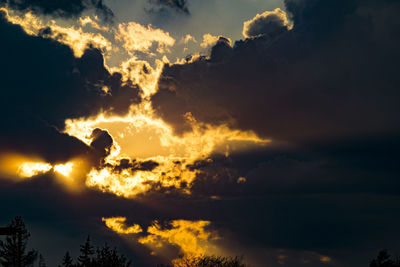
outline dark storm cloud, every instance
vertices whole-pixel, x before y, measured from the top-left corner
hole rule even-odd
[[[103,0],[61,0],[56,1],[48,0],[0,0],[0,3],[6,4],[12,8],[22,11],[26,11],[30,10],[36,14],[52,15],[66,18],[70,17],[74,17],[80,15],[84,10],[92,8],[100,15],[106,20],[111,20],[114,16],[112,11],[105,4],[104,6]]]
[[[185,0],[148,0],[148,2],[152,8],[151,8],[147,11],[152,12],[159,12],[163,10],[165,8],[169,8],[186,14],[190,14],[190,12],[187,5],[187,1]]]
[[[197,120],[214,124],[228,123],[235,128],[255,131],[260,135],[278,140],[294,141],[357,135],[399,132],[399,93],[397,88],[400,81],[396,71],[400,56],[397,48],[400,44],[397,15],[400,5],[397,1],[294,1],[287,1],[288,15],[294,19],[294,28],[272,39],[265,36],[237,41],[231,50],[227,47],[223,50],[223,56],[219,53],[212,54],[209,60],[202,59],[183,65],[166,65],[159,83],[160,90],[153,98],[153,105],[157,112],[179,132],[185,131],[183,114],[190,111]]]
[[[400,148],[400,141],[395,137],[381,136],[342,140],[335,140],[331,142],[317,143],[310,143],[306,145],[294,147],[282,146],[271,146],[262,150],[237,154],[233,154],[229,157],[221,156],[214,156],[209,159],[199,161],[192,165],[186,166],[191,170],[197,170],[197,176],[193,184],[193,193],[209,196],[260,196],[268,194],[377,194],[398,195],[400,169],[397,163],[396,153]],[[244,177],[246,182],[240,182],[239,177]]]
[[[198,172],[192,188],[192,196],[210,197],[208,204],[202,203],[191,214],[189,208],[186,214],[210,220],[220,229],[225,229],[234,234],[236,241],[254,249],[264,248],[263,253],[269,248],[297,251],[314,251],[332,258],[335,266],[365,266],[380,248],[400,249],[397,241],[400,234],[396,225],[400,220],[397,210],[400,205],[399,191],[400,175],[397,152],[400,148],[399,137],[399,90],[400,79],[397,74],[400,42],[400,24],[397,18],[400,6],[398,1],[286,0],[287,16],[293,20],[293,28],[273,37],[265,35],[238,41],[232,47],[222,41],[213,48],[209,59],[204,58],[182,65],[166,65],[159,83],[159,91],[152,99],[155,110],[180,133],[191,130],[185,122],[184,114],[190,111],[197,120],[213,124],[227,123],[233,128],[252,130],[262,136],[272,138],[273,142],[264,149],[228,156],[214,156],[186,167]],[[285,266],[303,266],[298,256],[295,261]],[[276,260],[267,266],[280,266]],[[246,182],[237,183],[240,177],[244,177]],[[178,205],[180,213],[185,209]]]
[[[6,22],[2,12],[0,19],[0,30],[2,41],[0,45],[0,50],[2,54],[2,63],[0,68],[2,95],[0,102],[0,110],[2,127],[0,144],[1,150],[16,150],[23,153],[36,154],[52,161],[63,160],[70,157],[72,153],[85,153],[89,147],[72,137],[59,133],[63,128],[65,119],[94,115],[102,110],[117,114],[121,114],[127,112],[130,105],[140,101],[138,86],[128,82],[123,84],[119,73],[110,74],[104,66],[104,60],[100,50],[88,48],[81,58],[75,58],[70,48],[55,41],[41,37],[27,36],[20,27]],[[107,88],[108,94],[102,89]]]

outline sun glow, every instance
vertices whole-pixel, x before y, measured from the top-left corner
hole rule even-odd
[[[74,164],[71,162],[64,164],[59,164],[54,166],[54,171],[61,174],[66,177],[68,177],[71,173],[73,169]]]
[[[132,107],[130,112],[125,116],[109,116],[105,114],[101,114],[94,118],[67,120],[65,132],[78,138],[90,146],[91,132],[96,128],[107,129],[112,136],[116,144],[111,154],[104,160],[109,165],[99,169],[94,168],[89,172],[86,182],[86,186],[96,188],[104,192],[111,192],[119,196],[132,197],[150,190],[156,185],[163,188],[178,189],[186,193],[190,193],[190,186],[196,176],[197,171],[189,170],[186,166],[198,160],[205,159],[215,152],[228,155],[233,147],[245,144],[266,145],[269,141],[258,137],[252,132],[233,130],[224,125],[214,126],[198,122],[188,113],[186,120],[191,124],[193,130],[181,136],[175,135],[173,129],[160,118],[154,114],[149,101],[144,101],[140,104]],[[117,165],[122,158],[133,158],[137,160],[146,161],[152,160],[158,163],[157,167],[150,171],[139,170],[134,172],[126,170],[118,172],[113,171],[113,166]]]
[[[52,168],[51,164],[40,162],[25,162],[20,165],[17,171],[17,174],[21,177],[25,178],[29,178],[35,176],[39,174],[45,173],[51,170]]]
[[[0,173],[3,177],[7,177],[15,179],[17,178],[30,178],[37,175],[47,173],[52,169],[52,165],[46,162],[39,158],[35,157],[24,156],[19,154],[13,153],[5,153],[0,156]]]
[[[50,174],[53,179],[70,191],[78,192],[85,188],[85,183],[86,175],[89,171],[88,165],[85,159],[75,158],[65,163],[53,164],[44,161],[39,158],[24,156],[13,153],[5,153],[0,156],[0,170],[1,178],[6,178],[18,181],[22,181],[28,178],[34,179],[37,176],[43,174]]]
[[[92,143],[91,134],[95,128],[105,129],[112,136],[114,143],[111,152],[100,166],[89,166],[89,159],[86,166],[77,168],[75,162],[60,163],[54,166],[40,161],[23,161],[34,163],[20,167],[21,176],[29,177],[52,170],[58,174],[57,178],[68,186],[80,177],[84,177],[83,182],[87,187],[125,197],[131,198],[154,189],[162,189],[164,193],[176,190],[190,195],[191,186],[198,173],[198,170],[190,170],[187,166],[198,160],[205,160],[213,154],[229,156],[232,152],[246,150],[255,146],[266,145],[270,141],[258,137],[254,132],[235,130],[225,125],[212,125],[200,122],[189,112],[185,114],[186,123],[193,129],[182,135],[177,135],[173,128],[156,115],[152,107],[151,98],[158,90],[157,84],[164,65],[168,60],[164,54],[176,41],[168,33],[150,26],[145,27],[134,22],[120,24],[117,28],[101,28],[96,19],[86,17],[79,20],[80,26],[64,27],[59,20],[47,21],[28,12],[23,15],[1,7],[8,21],[21,26],[27,34],[37,36],[46,26],[50,29],[46,36],[71,47],[76,57],[82,56],[89,43],[102,51],[106,60],[117,49],[129,51],[129,58],[120,61],[119,67],[105,67],[111,72],[121,72],[123,82],[131,82],[140,86],[142,100],[140,104],[131,106],[129,112],[122,116],[113,115],[110,111],[104,111],[96,116],[88,118],[66,119],[64,132],[79,139],[88,145]],[[153,169],[116,169],[123,159],[127,159],[131,162],[156,162]],[[154,44],[161,56],[153,62],[153,66],[144,60],[140,60],[135,51],[149,53]],[[87,32],[89,25],[103,33]],[[108,88],[104,88],[104,93],[112,94]],[[74,173],[76,169],[83,169],[78,174]],[[101,35],[107,33],[108,39]]]

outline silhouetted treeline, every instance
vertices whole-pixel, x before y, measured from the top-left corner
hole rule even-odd
[[[14,233],[6,236],[5,241],[0,240],[0,266],[9,267],[19,267],[32,266],[36,261],[38,257],[38,252],[34,250],[27,251],[27,245],[30,234],[27,230],[23,221],[21,217],[15,217],[8,226]],[[40,267],[43,267],[44,262],[43,258]]]
[[[28,250],[27,246],[30,235],[21,217],[15,217],[7,227],[1,229],[0,234],[6,234],[5,240],[0,240],[0,267],[31,267],[35,266],[42,267],[46,267],[45,258],[34,249]],[[115,248],[110,248],[106,243],[104,246],[95,248],[91,243],[89,235],[84,243],[80,247],[80,254],[75,260],[68,251],[66,252],[59,267],[127,267],[131,266],[131,262],[123,255],[118,252]],[[164,265],[162,264],[157,267],[246,267],[247,265],[243,262],[242,258],[236,257],[206,256],[192,256],[176,260],[171,264]],[[381,250],[378,254],[376,258],[370,261],[369,267],[400,267],[400,259],[392,257],[387,250]]]
[[[194,256],[190,257],[186,257],[182,259],[176,260],[175,260],[173,265],[160,265],[157,267],[246,267],[247,265],[242,262],[242,258],[236,257],[209,256]]]
[[[381,251],[380,251],[376,259],[374,259],[371,261],[369,266],[372,267],[400,267],[400,261],[397,257],[397,259],[392,259],[392,257],[388,252],[387,250],[383,250]]]
[[[115,248],[111,248],[105,243],[103,247],[99,247],[95,250],[90,241],[90,237],[88,236],[85,243],[80,247],[80,254],[75,262],[68,251],[67,251],[65,255],[62,260],[60,267],[129,267],[131,264],[131,262],[127,260],[125,256],[119,253]]]
[[[46,267],[45,258],[35,250],[29,250],[28,252],[27,246],[30,235],[21,217],[15,217],[7,227],[7,235],[4,241],[0,240],[0,267],[31,267],[35,266],[42,267]],[[106,244],[102,247],[98,247],[95,249],[90,242],[90,238],[87,237],[86,241],[80,248],[80,255],[75,261],[68,252],[64,256],[60,265],[58,266],[67,267],[130,267],[131,262],[127,260],[125,256],[119,253],[115,248],[111,248]]]

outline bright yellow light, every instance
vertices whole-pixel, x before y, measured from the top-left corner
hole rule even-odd
[[[43,161],[39,158],[30,156],[24,156],[19,154],[13,153],[5,153],[0,155],[0,173],[2,177],[7,178],[15,179],[19,177],[20,178],[29,178],[41,174],[48,172],[52,169],[52,165]]]
[[[206,158],[215,152],[228,155],[233,147],[240,149],[241,144],[244,148],[249,145],[258,146],[268,144],[269,140],[262,139],[250,131],[233,130],[225,125],[215,126],[197,122],[191,114],[186,115],[187,122],[192,125],[193,131],[177,137],[172,128],[154,114],[149,101],[145,100],[140,105],[132,106],[130,113],[125,116],[109,116],[101,114],[94,118],[66,120],[66,128],[65,132],[78,138],[89,145],[91,141],[90,136],[93,129],[98,128],[107,129],[115,141],[115,146],[110,156],[105,159],[109,166],[99,169],[92,169],[87,177],[86,183],[87,187],[94,187],[104,192],[110,192],[119,196],[134,197],[151,189],[151,182],[157,183],[164,187],[173,187],[189,194],[191,184],[196,176],[197,171],[189,170],[186,165]],[[143,161],[152,160],[158,162],[159,166],[152,171],[120,172],[114,172],[110,166],[118,164],[119,159],[130,157]]]
[[[51,170],[52,169],[52,165],[47,163],[39,162],[25,162],[20,165],[17,171],[17,173],[20,177],[27,178],[35,176],[39,174],[45,173]]]
[[[70,47],[73,51],[76,57],[81,57],[86,49],[91,45],[105,52],[110,52],[114,49],[111,42],[102,35],[97,33],[86,32],[80,27],[65,27],[57,25],[55,20],[44,23],[41,19],[35,16],[30,12],[20,15],[14,14],[14,11],[4,8],[0,8],[0,10],[6,13],[5,17],[10,22],[14,24],[20,25],[27,34],[35,36],[38,36],[43,28],[47,27],[51,29],[50,33],[45,37],[51,38]],[[87,21],[82,20],[86,23]]]
[[[80,192],[87,187],[85,185],[86,176],[90,169],[86,160],[82,158],[74,158],[67,162],[62,164],[58,164],[54,166],[54,171],[56,174],[55,179],[62,185],[71,192]]]
[[[11,153],[7,153],[0,155],[0,173],[2,177],[6,178],[6,177],[14,179],[19,178],[29,178],[42,173],[45,173],[51,170],[52,168],[51,164],[45,163],[41,159],[34,157],[23,156],[19,154]]]
[[[155,220],[152,225],[148,227],[145,235],[138,238],[138,242],[151,248],[154,254],[163,249],[164,246],[172,245],[179,247],[182,252],[185,256],[194,256],[208,254],[212,254],[217,248],[213,241],[219,238],[216,234],[205,229],[212,223],[208,221],[175,220],[170,222],[168,228],[164,228]],[[108,228],[120,234],[138,234],[143,232],[141,227],[136,224],[130,227],[125,226],[126,217],[113,217],[111,218],[102,218]]]
[[[134,224],[133,226],[127,227],[125,226],[126,218],[124,217],[119,217],[105,218],[103,217],[102,219],[105,223],[107,227],[119,234],[134,234],[141,233],[142,231],[142,227],[141,229],[140,225]]]
[[[61,174],[66,177],[68,177],[71,173],[73,169],[74,165],[72,162],[68,162],[70,163],[63,164],[59,164],[54,166],[54,171]]]
[[[138,240],[139,243],[148,245],[152,247],[161,247],[165,244],[176,245],[181,249],[185,256],[190,255],[204,255],[210,248],[211,233],[204,229],[211,224],[209,221],[198,221],[176,220],[171,222],[171,229],[162,229],[160,225],[155,221],[152,226],[148,227],[147,232],[149,235]]]
[[[173,46],[176,40],[170,36],[168,32],[164,32],[163,30],[153,28],[151,24],[146,27],[141,25],[135,22],[129,22],[127,23],[122,23],[118,25],[118,32],[116,36],[116,39],[123,42],[123,47],[128,51],[135,51],[148,52],[154,43],[158,43],[157,51],[160,53],[167,51],[169,47]]]
[[[233,152],[247,149],[251,146],[266,145],[269,141],[258,137],[254,132],[248,131],[233,130],[226,125],[215,126],[199,122],[189,112],[185,116],[186,120],[193,130],[181,136],[175,135],[173,129],[160,118],[156,114],[152,108],[151,96],[157,92],[157,86],[166,58],[156,60],[153,66],[130,53],[130,58],[122,61],[119,67],[110,68],[106,66],[110,72],[118,72],[122,74],[122,82],[131,82],[140,86],[142,101],[139,105],[132,105],[129,113],[123,116],[114,116],[106,112],[100,114],[96,117],[66,120],[66,133],[79,139],[89,145],[92,141],[90,137],[93,129],[98,128],[107,129],[114,139],[114,146],[110,155],[104,160],[107,164],[100,168],[85,170],[86,186],[113,193],[120,196],[133,197],[151,189],[151,183],[156,183],[163,187],[173,187],[190,194],[190,186],[196,176],[196,171],[189,171],[185,166],[196,161],[205,159],[213,153],[218,153],[228,156]],[[71,47],[77,57],[81,56],[90,43],[101,50],[106,54],[115,52],[117,47],[101,34],[88,32],[77,26],[69,27],[61,26],[58,20],[45,21],[29,12],[22,14],[1,8],[6,14],[6,19],[12,23],[20,25],[29,35],[38,35],[45,26],[51,29],[48,37]],[[147,52],[156,43],[159,53],[164,52],[176,42],[167,32],[153,28],[150,24],[146,27],[134,22],[122,23],[115,29],[102,28],[97,22],[96,18],[85,17],[78,20],[81,26],[89,25],[99,30],[106,31],[120,41],[119,45],[129,51],[140,51]],[[160,164],[153,171],[115,172],[111,166],[118,164],[119,160],[128,157],[141,161],[153,160]],[[62,175],[58,179],[69,184],[75,179],[75,172],[76,166],[70,163],[54,165],[54,171]],[[107,87],[102,89],[106,94],[113,94]],[[215,38],[208,36],[210,40],[215,42]],[[44,166],[44,170],[50,166]]]

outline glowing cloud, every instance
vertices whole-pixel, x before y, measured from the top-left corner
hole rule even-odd
[[[119,234],[135,234],[140,233],[142,232],[142,228],[138,225],[136,224],[132,226],[128,227],[125,226],[126,218],[124,217],[120,217],[104,218],[103,216],[102,220],[106,225],[109,228]]]
[[[82,26],[90,25],[92,28],[103,31],[107,31],[111,30],[109,28],[104,26],[100,26],[96,21],[100,20],[99,19],[96,15],[94,18],[94,21],[91,17],[87,16],[83,18],[79,18],[79,21]]]
[[[215,239],[218,237],[212,237],[211,233],[204,229],[211,224],[209,221],[198,221],[176,220],[170,223],[170,229],[163,229],[158,222],[154,222],[152,226],[148,227],[147,232],[149,235],[138,240],[139,243],[147,245],[151,247],[161,247],[166,244],[175,245],[179,247],[185,255],[200,255],[204,254],[210,250],[212,246],[208,243],[211,239]]]
[[[30,12],[24,14],[20,16],[14,14],[9,10],[5,8],[0,8],[0,10],[6,13],[6,19],[10,22],[14,24],[20,25],[27,34],[35,36],[42,34],[46,37],[53,39],[61,43],[69,46],[73,51],[76,57],[81,57],[85,51],[90,45],[107,53],[113,49],[111,42],[106,39],[103,35],[94,33],[84,32],[82,28],[70,27],[65,27],[57,25],[55,19],[45,23],[40,19],[36,17]],[[89,23],[87,19],[83,19],[82,24]],[[44,29],[48,29],[46,31],[42,32]]]
[[[155,29],[150,25],[145,27],[135,22],[125,23],[119,24],[116,39],[123,42],[123,47],[128,51],[132,52],[137,51],[144,52],[148,52],[154,43],[158,44],[157,48],[157,52],[162,53],[166,52],[168,48],[174,45],[175,39],[171,37],[168,33],[160,29]]]
[[[190,34],[186,34],[179,42],[179,43],[186,44],[186,45],[191,41],[195,43],[197,43],[196,39],[191,35]]]
[[[39,174],[45,173],[51,170],[52,169],[52,165],[47,163],[39,162],[26,162],[22,164],[21,164],[17,171],[17,174],[21,177],[25,178],[29,178],[35,176]]]
[[[149,104],[145,102],[135,108],[126,117],[109,117],[103,114],[95,118],[87,119],[67,120],[65,132],[80,139],[90,145],[90,135],[94,128],[106,128],[113,137],[116,146],[109,156],[105,159],[106,165],[100,169],[93,168],[87,176],[86,185],[100,190],[104,192],[110,192],[117,195],[131,198],[150,190],[155,186],[163,188],[177,189],[185,193],[190,193],[191,184],[195,178],[197,171],[188,169],[186,165],[207,157],[212,153],[218,151],[217,147],[223,148],[219,152],[223,154],[229,154],[230,147],[235,146],[235,142],[262,145],[266,144],[270,141],[258,138],[254,133],[230,129],[224,125],[216,127],[210,125],[199,123],[189,113],[187,117],[188,123],[192,124],[193,131],[180,136],[175,136],[172,128],[159,118],[155,117]],[[138,170],[134,171],[127,169],[120,171],[114,171],[114,166],[118,165],[122,159],[128,158],[133,155],[137,159],[144,161],[155,161],[159,165],[150,171]],[[141,158],[140,150],[144,153],[149,150],[153,151],[153,155],[143,154]],[[149,136],[153,137],[150,141],[146,140]]]
[[[5,153],[0,155],[0,173],[2,177],[13,178],[13,179],[20,178],[29,178],[41,174],[49,172],[52,169],[52,165],[43,161],[42,159],[34,157],[24,156],[19,154],[11,153]]]
[[[90,169],[88,166],[86,159],[75,158],[66,163],[53,165],[50,163],[45,162],[39,158],[31,157],[10,153],[9,154],[5,153],[5,154],[0,155],[0,178],[6,178],[18,181],[23,181],[27,178],[34,178],[38,175],[47,173],[50,174],[53,179],[71,192],[81,192],[85,187],[86,189],[85,182],[86,176]]]
[[[205,48],[213,46],[217,43],[220,37],[222,37],[224,36],[214,36],[208,33],[203,35],[203,42],[199,45],[204,48]],[[224,37],[224,38],[228,39],[230,43],[232,43],[231,39],[226,37]]]
[[[157,253],[157,251],[162,250],[164,246],[175,246],[179,247],[184,256],[194,256],[215,253],[216,246],[211,242],[219,238],[215,232],[211,232],[205,229],[212,224],[208,221],[175,220],[170,222],[164,227],[161,226],[158,221],[154,221],[152,225],[148,227],[146,233],[137,239],[138,242],[149,247],[153,250],[153,253]],[[125,226],[126,217],[113,217],[111,218],[102,218],[108,228],[119,234],[137,234],[142,233],[142,228],[136,224],[130,227]]]
[[[106,39],[105,37],[100,34],[97,34],[85,32],[80,28],[70,27],[63,27],[56,25],[49,25],[51,32],[45,36],[54,39],[61,43],[68,45],[73,50],[76,57],[81,57],[86,49],[91,45],[96,48],[100,49],[104,52],[110,52],[113,48],[111,42]]]
[[[68,177],[72,172],[74,164],[71,162],[69,163],[63,164],[59,164],[54,166],[54,171],[61,174],[66,177]]]
[[[157,85],[159,77],[161,74],[164,64],[164,62],[160,60],[155,60],[155,67],[153,68],[147,61],[139,60],[134,56],[129,59],[122,62],[119,68],[111,68],[111,72],[118,72],[122,74],[122,79],[125,83],[129,80],[133,83],[139,85],[142,91],[142,98],[146,99],[157,91]]]
[[[280,9],[281,8],[277,8],[273,11],[266,11],[261,14],[257,14],[254,18],[244,22],[243,27],[243,31],[242,33],[245,38],[256,37],[262,35],[268,35],[273,36],[285,30],[291,29],[292,25],[289,25],[289,21],[286,12]]]

